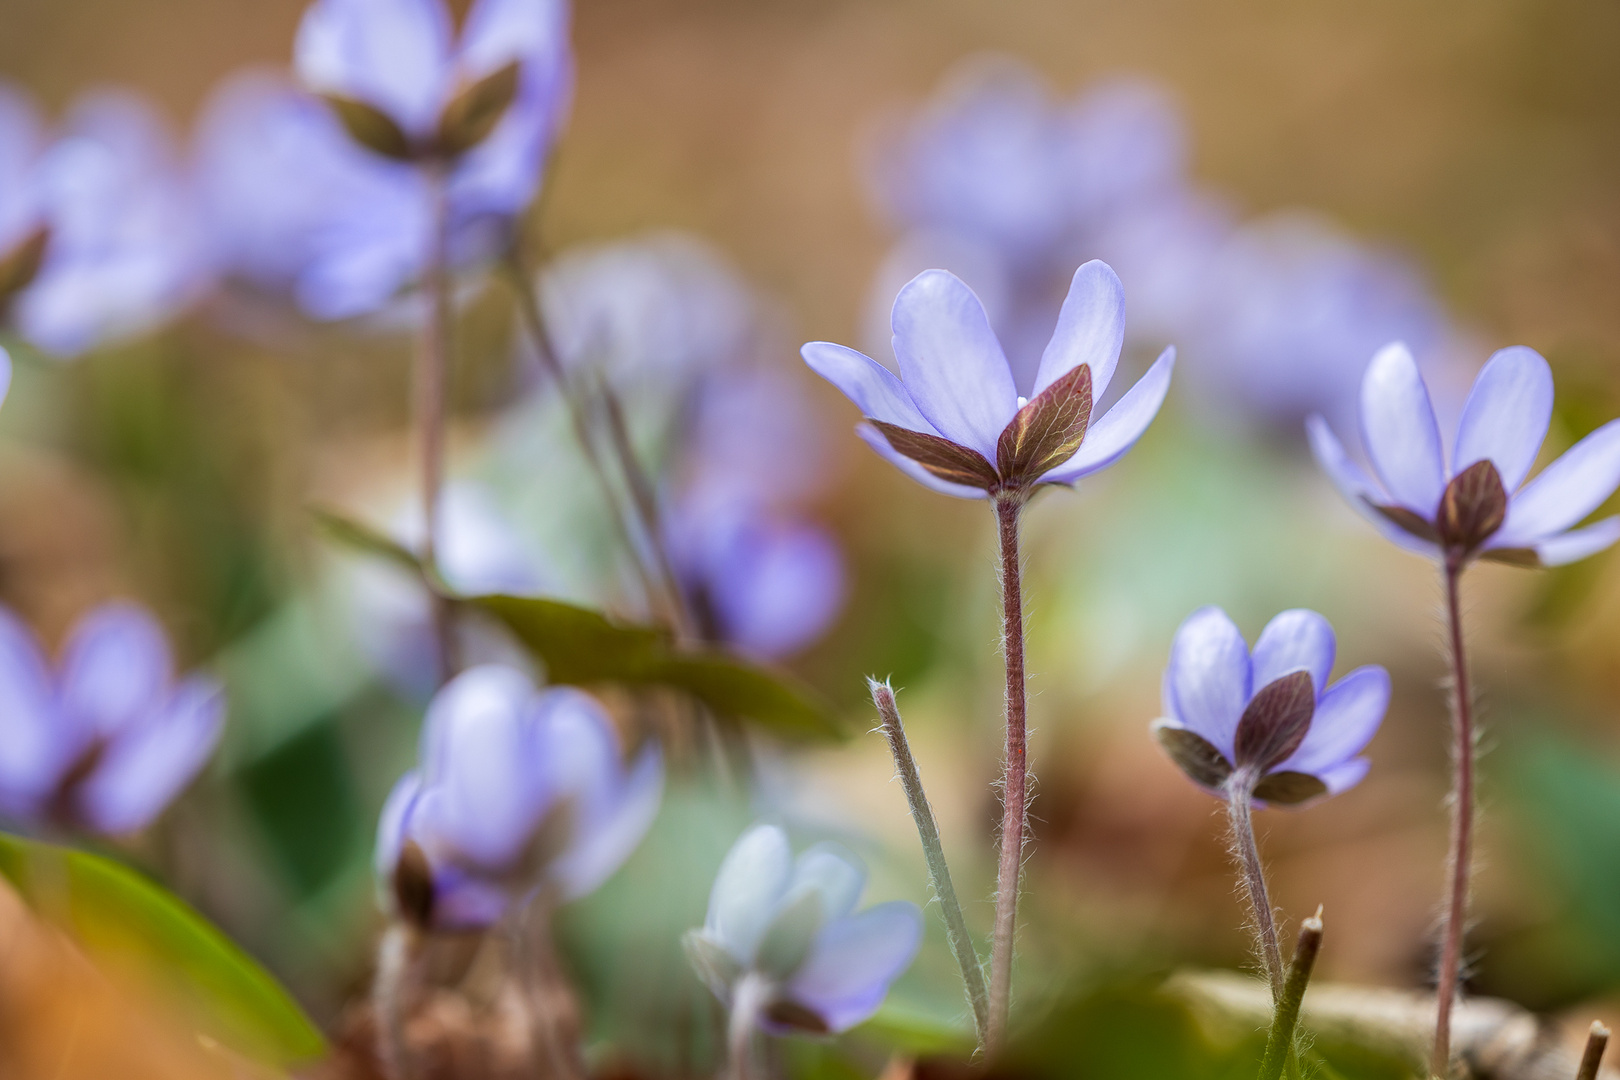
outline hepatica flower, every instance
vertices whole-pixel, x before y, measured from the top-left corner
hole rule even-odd
[[[745,832],[725,858],[713,887],[704,927],[687,933],[684,944],[697,972],[731,1010],[752,1012],[746,1022],[772,1032],[841,1032],[870,1017],[882,1003],[891,982],[910,965],[920,942],[921,914],[915,905],[900,900],[854,910],[865,883],[865,871],[857,858],[836,844],[814,844],[795,859],[785,833],[775,826],[757,825]]]
[[[173,315],[197,295],[207,278],[205,252],[168,126],[147,103],[128,93],[105,91],[86,95],[74,105],[60,131],[48,133],[32,104],[18,94],[0,86],[0,306],[21,335],[42,350],[60,357],[74,357],[100,344],[142,332]]]
[[[1612,545],[1620,535],[1620,516],[1573,528],[1620,487],[1620,421],[1611,421],[1587,436],[1525,483],[1550,426],[1554,385],[1547,362],[1532,349],[1517,345],[1494,353],[1477,377],[1463,409],[1456,437],[1448,448],[1443,442],[1426,386],[1409,350],[1398,342],[1385,347],[1371,360],[1362,382],[1360,408],[1362,442],[1377,482],[1367,476],[1350,458],[1323,418],[1312,416],[1307,425],[1314,454],[1343,494],[1394,542],[1457,567],[1476,557],[1522,565],[1558,565],[1578,560]]]
[[[25,820],[78,826],[109,834],[130,833],[151,822],[204,765],[220,735],[225,705],[222,690],[214,679],[197,674],[175,681],[168,644],[161,628],[147,612],[133,604],[113,603],[92,611],[74,627],[54,672],[32,633],[13,614],[0,608],[0,812]]]
[[[423,730],[420,766],[399,781],[381,813],[375,858],[379,876],[394,883],[399,912],[419,925],[443,928],[473,928],[492,925],[516,902],[544,887],[563,900],[581,897],[601,885],[634,849],[657,813],[662,793],[662,757],[656,745],[647,745],[627,768],[610,718],[592,696],[567,687],[537,691],[526,675],[501,665],[484,665],[464,671],[441,690],[430,705]]]
[[[1360,754],[1380,725],[1390,699],[1390,679],[1382,667],[1364,666],[1329,684],[1337,644],[1331,627],[1323,616],[1301,608],[1281,613],[1264,628],[1251,653],[1240,631],[1220,608],[1206,607],[1192,613],[1177,631],[1163,685],[1164,717],[1153,724],[1156,738],[1179,767],[1200,786],[1223,796],[1235,784],[1270,804],[1293,805],[1350,788],[1363,779],[1369,764]]]
[[[1031,387],[1019,387],[977,296],[955,276],[943,270],[926,270],[903,288],[894,303],[892,322],[899,377],[861,352],[826,342],[811,342],[801,349],[807,364],[845,393],[868,418],[857,432],[878,452],[910,476],[937,491],[963,498],[1025,497],[1039,484],[1069,484],[1114,462],[1135,443],[1156,414],[1167,391],[1175,354],[1168,348],[1145,376],[1093,425],[1092,403],[1105,392],[1117,364],[1124,336],[1124,299],[1119,280],[1107,265],[1093,260],[1077,270]]]

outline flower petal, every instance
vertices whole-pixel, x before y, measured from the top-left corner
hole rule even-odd
[[[1357,757],[1317,775],[1327,787],[1330,795],[1337,795],[1357,785],[1367,774],[1370,768],[1369,759]]]
[[[650,744],[642,752],[610,803],[596,811],[582,809],[572,845],[554,860],[549,869],[552,879],[558,883],[565,899],[575,899],[593,891],[610,877],[636,849],[657,815],[662,799],[664,774],[661,752],[656,744]]]
[[[999,436],[1018,410],[1018,396],[1011,371],[978,297],[959,279],[945,270],[930,270],[916,276],[897,296],[892,313],[893,342],[905,387],[916,406],[942,437],[975,450],[994,462]]]
[[[733,846],[720,867],[711,894],[705,928],[708,934],[725,945],[743,965],[752,963],[754,954],[786,891],[792,869],[792,853],[787,837],[780,828],[770,825],[756,825],[743,834]]]
[[[1620,516],[1603,519],[1589,526],[1555,535],[1536,544],[1535,549],[1542,563],[1547,566],[1556,566],[1578,561],[1607,548],[1620,539]]]
[[[870,1017],[882,1002],[892,981],[910,965],[920,943],[922,927],[921,913],[916,906],[904,900],[876,905],[856,915],[830,922],[817,934],[807,958],[785,988],[789,997],[819,1015],[831,1032],[841,1032]]]
[[[932,434],[939,434],[918,410],[902,381],[885,367],[858,351],[828,342],[810,342],[801,347],[801,355],[810,368],[842,391],[862,412],[865,417]]]
[[[790,897],[801,890],[813,890],[821,896],[823,919],[830,920],[843,918],[853,910],[866,881],[866,870],[860,859],[841,845],[829,841],[813,845],[800,854],[794,865],[793,874],[787,891]]]
[[[1327,774],[1358,755],[1375,734],[1387,710],[1391,689],[1389,674],[1382,667],[1366,666],[1353,671],[1327,689],[1320,699],[1309,732],[1293,755],[1277,766],[1278,770],[1291,770],[1316,775],[1331,787]]]
[[[1398,342],[1384,347],[1374,356],[1365,373],[1361,393],[1361,422],[1363,443],[1372,464],[1394,501],[1432,520],[1445,484],[1445,469],[1439,432],[1425,383],[1407,346]]]
[[[1100,418],[1092,423],[1078,452],[1067,462],[1049,471],[1041,477],[1041,482],[1070,483],[1112,465],[1132,447],[1155,418],[1167,394],[1177,353],[1172,345],[1164,351],[1147,373]]]
[[[525,675],[504,665],[486,664],[466,670],[441,689],[429,707],[423,733],[423,782],[435,799],[431,822],[423,818],[424,847],[433,858],[474,863],[486,869],[502,870],[523,852],[539,819],[554,797],[553,776],[537,767],[539,741],[528,712],[534,688]]]
[[[1504,525],[1489,541],[1490,548],[1530,546],[1577,523],[1607,499],[1620,484],[1620,420],[1613,420],[1592,432],[1549,465],[1511,499]]]
[[[113,603],[99,607],[78,622],[64,651],[61,675],[61,705],[66,721],[103,738],[113,738],[120,732],[140,725],[162,708],[168,693],[173,663],[163,630],[149,613],[135,604]]]
[[[1240,631],[1219,607],[1211,606],[1194,611],[1180,626],[1173,642],[1165,681],[1167,705],[1173,717],[1216,747],[1229,761],[1234,759],[1233,743],[1236,726],[1251,695],[1251,665],[1248,647]]]
[[[72,730],[58,720],[49,670],[44,655],[32,632],[8,610],[0,607],[0,811],[19,816],[30,816],[55,786],[60,776],[83,746],[83,732]]]
[[[99,831],[112,835],[137,831],[152,821],[201,769],[218,741],[223,726],[225,699],[222,687],[210,678],[195,676],[183,681],[164,710],[155,720],[114,737],[78,793],[78,812]]]
[[[935,476],[917,462],[896,452],[884,436],[869,424],[862,423],[855,428],[857,435],[879,454],[911,478],[934,491],[954,497],[968,499],[987,499],[987,491],[982,488],[952,483]]]
[[[392,878],[411,823],[412,812],[421,793],[421,782],[419,772],[412,770],[401,777],[390,791],[379,816],[373,856],[373,869],[382,887],[387,889]]]
[[[556,77],[550,72],[534,68],[552,68],[567,61],[568,49],[569,6],[564,0],[475,0],[467,14],[458,48],[457,58],[463,79],[474,79],[492,73],[514,59],[523,63],[522,79],[527,84]]]
[[[1439,548],[1431,542],[1408,532],[1372,508],[1371,503],[1386,503],[1387,498],[1348,455],[1324,418],[1314,413],[1306,422],[1308,439],[1314,457],[1352,508],[1371,523],[1385,538],[1402,547],[1430,557],[1439,557]]]
[[[1077,268],[1061,309],[1054,333],[1042,356],[1030,398],[1035,397],[1063,375],[1082,364],[1090,366],[1093,400],[1100,400],[1116,368],[1124,340],[1125,302],[1122,284],[1112,268],[1100,260],[1092,260]]]
[[[449,13],[441,0],[318,0],[305,11],[295,39],[295,68],[310,90],[362,100],[384,111],[411,134],[423,135],[434,129],[448,92],[452,30]]]
[[[1477,376],[1462,413],[1451,467],[1455,474],[1480,460],[1489,459],[1496,466],[1506,492],[1515,492],[1528,474],[1547,433],[1553,409],[1553,380],[1547,361],[1531,348],[1516,346],[1497,351]]]
[[[1324,616],[1306,609],[1293,609],[1279,614],[1270,621],[1257,639],[1252,653],[1253,683],[1257,690],[1289,672],[1303,669],[1310,674],[1318,698],[1326,688],[1335,657],[1336,643],[1334,631]]]

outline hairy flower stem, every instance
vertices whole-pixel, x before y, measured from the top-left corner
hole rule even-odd
[[[757,1073],[754,1061],[755,1031],[770,992],[770,986],[763,976],[751,972],[739,980],[733,992],[728,1028],[729,1080],[754,1080]]]
[[[1295,951],[1289,965],[1281,995],[1277,998],[1258,1080],[1280,1080],[1286,1064],[1292,1055],[1294,1039],[1303,999],[1321,945],[1323,930],[1320,907],[1316,913],[1302,923]]]
[[[1609,1029],[1600,1022],[1595,1021],[1591,1026],[1579,1068],[1575,1080],[1598,1080],[1599,1068],[1611,1034]]]
[[[372,1001],[376,1026],[378,1059],[385,1080],[414,1080],[415,1072],[405,1037],[405,999],[418,945],[417,931],[397,919],[390,922],[379,943],[372,993]]]
[[[1246,770],[1239,770],[1230,777],[1226,786],[1227,804],[1233,848],[1239,863],[1239,877],[1250,912],[1274,1001],[1280,1001],[1284,991],[1285,973],[1274,914],[1253,828],[1252,791],[1256,778]]]
[[[444,472],[446,415],[450,350],[451,305],[448,254],[448,207],[446,167],[433,163],[425,168],[432,197],[431,237],[424,278],[427,306],[415,379],[415,405],[421,461],[421,496],[423,516],[422,558],[425,565],[436,568],[439,533],[439,514]],[[447,682],[454,673],[455,665],[452,609],[448,600],[434,591],[430,593],[431,616],[436,645],[439,683]]]
[[[907,740],[893,689],[886,683],[869,680],[871,695],[881,717],[883,729],[895,761],[898,774],[920,837],[933,890],[939,901],[946,928],[948,943],[957,962],[973,1014],[976,1037],[982,1050],[986,1042],[989,1006],[983,973],[956,894],[944,853],[937,824],[922,785],[919,772]]]
[[[1451,1058],[1450,1041],[1452,1014],[1460,974],[1463,942],[1467,922],[1475,809],[1474,784],[1475,738],[1472,713],[1472,692],[1468,674],[1461,619],[1459,585],[1464,560],[1461,555],[1448,555],[1444,570],[1450,653],[1452,666],[1451,707],[1453,734],[1453,780],[1451,794],[1451,833],[1448,865],[1450,882],[1443,925],[1438,976],[1435,1037],[1430,1065],[1434,1077],[1448,1076]]]
[[[554,382],[567,408],[576,441],[599,488],[621,542],[631,554],[641,588],[651,605],[662,601],[676,629],[684,631],[692,625],[683,594],[669,571],[660,536],[652,530],[657,522],[649,521],[636,486],[644,475],[632,454],[627,453],[628,437],[613,439],[614,451],[643,535],[639,538],[624,510],[624,501],[608,471],[593,431],[591,418],[576,395],[570,391],[570,381],[554,349],[544,315],[534,294],[534,278],[520,254],[515,249],[506,259],[507,277],[516,296],[519,315],[545,375]]]
[[[1009,1013],[1017,915],[1023,851],[1027,826],[1027,739],[1025,652],[1018,518],[1024,499],[1020,493],[996,495],[993,502],[998,524],[1003,615],[1003,643],[1006,678],[1005,703],[1005,747],[1003,789],[1003,817],[998,868],[986,1052],[994,1056],[1005,1039]]]

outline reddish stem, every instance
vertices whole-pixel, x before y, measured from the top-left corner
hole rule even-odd
[[[1011,982],[1023,848],[1027,827],[1026,676],[1018,518],[1023,499],[1016,494],[995,496],[994,503],[999,529],[1000,569],[1003,604],[1003,642],[1006,674],[1005,711],[1004,805],[996,896],[987,1051],[993,1057],[1005,1037],[1010,1004]]]
[[[1450,1064],[1450,1041],[1452,1013],[1460,975],[1463,940],[1467,921],[1475,808],[1474,793],[1474,736],[1471,695],[1461,621],[1459,583],[1464,559],[1454,555],[1447,557],[1444,573],[1452,670],[1451,707],[1454,740],[1453,749],[1452,823],[1449,854],[1450,886],[1443,930],[1438,978],[1435,1038],[1431,1060],[1431,1073],[1437,1077],[1447,1077]]]

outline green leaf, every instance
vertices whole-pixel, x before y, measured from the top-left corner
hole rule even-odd
[[[314,505],[309,510],[317,525],[329,538],[339,545],[392,562],[416,575],[424,574],[424,569],[419,557],[397,541],[382,532],[339,511]]]
[[[544,665],[549,682],[567,685],[610,683],[639,687],[662,686],[684,691],[722,716],[746,718],[784,737],[835,739],[843,733],[826,703],[785,676],[767,670],[717,647],[682,647],[663,629],[614,621],[596,610],[552,599],[497,594],[468,596],[455,594],[407,548],[375,529],[334,510],[316,507],[310,511],[328,537],[343,546],[393,562],[419,576],[446,598],[482,610],[498,620]]]
[[[721,715],[745,717],[786,737],[835,738],[843,733],[825,705],[786,679],[716,648],[680,649],[666,632],[650,627],[620,624],[593,610],[555,600],[505,595],[487,595],[461,598],[500,620],[545,667],[550,682],[574,685],[609,682],[632,686],[667,686],[685,691]]]
[[[209,922],[183,902],[125,866],[104,857],[0,833],[0,871],[36,914],[67,932],[96,962],[134,974],[163,992],[203,1034],[255,1061],[283,1068],[320,1057],[327,1049],[322,1035],[281,985]]]

